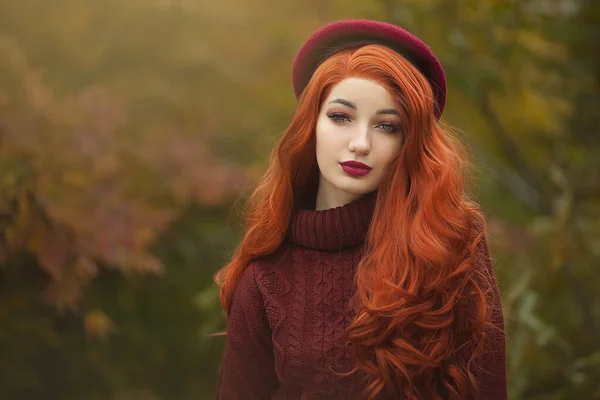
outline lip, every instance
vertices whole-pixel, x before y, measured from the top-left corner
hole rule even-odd
[[[348,161],[340,163],[342,169],[348,174],[354,176],[363,176],[369,173],[372,168],[367,165],[361,162],[350,160],[352,161]]]
[[[351,160],[349,161],[341,162],[340,164],[344,166],[347,166],[353,168],[358,168],[362,169],[371,170],[371,167],[361,162]]]

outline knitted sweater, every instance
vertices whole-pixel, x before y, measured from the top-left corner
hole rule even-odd
[[[333,371],[340,373],[351,371],[353,365],[349,349],[345,344],[345,330],[352,320],[353,315],[347,303],[356,289],[353,279],[361,254],[361,246],[371,220],[376,198],[373,193],[343,206],[319,211],[307,209],[296,210],[292,216],[287,236],[278,249],[269,255],[251,262],[243,275],[234,296],[230,315],[228,319],[225,352],[217,386],[217,400],[276,400],[291,399],[326,400],[353,400],[366,399],[361,393],[364,387],[357,374],[341,379]],[[505,343],[503,335],[496,335],[487,341],[486,354],[481,357],[482,373],[477,374],[481,393],[480,400],[503,400],[507,399],[505,359]],[[503,315],[495,315],[496,324],[504,331]],[[496,284],[494,290],[496,306],[501,303]],[[493,269],[488,254],[484,254],[485,266]],[[384,393],[377,399],[392,399]],[[485,241],[484,252],[489,253]]]

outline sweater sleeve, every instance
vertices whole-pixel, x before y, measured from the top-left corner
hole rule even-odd
[[[478,253],[478,257],[479,261],[483,267],[483,272],[487,277],[487,288],[490,292],[488,296],[488,307],[492,307],[491,318],[492,325],[486,330],[485,335],[482,355],[476,361],[477,368],[476,373],[478,384],[480,389],[478,399],[484,400],[507,400],[506,361],[506,343],[503,313],[500,294],[493,264],[489,250],[485,233],[479,244]]]
[[[217,386],[217,400],[269,400],[273,391],[278,387],[278,381],[274,368],[274,359],[270,326],[268,322],[263,300],[256,283],[254,269],[254,263],[250,263],[244,272],[233,297],[231,311],[227,321],[227,330],[224,356]]]

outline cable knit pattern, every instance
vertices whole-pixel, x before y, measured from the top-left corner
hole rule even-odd
[[[270,328],[274,334],[272,338],[273,344],[275,366],[276,375],[281,376],[283,364],[282,366],[284,352],[282,344],[277,339],[277,334],[285,319],[286,313],[277,297],[287,295],[290,290],[290,285],[286,279],[275,269],[267,270],[263,269],[258,272],[256,277],[257,285],[263,296],[266,313]]]
[[[361,373],[341,379],[336,373],[347,372],[353,368],[350,350],[346,343],[345,332],[354,315],[348,303],[356,289],[354,279],[357,265],[362,256],[362,244],[371,221],[376,199],[376,191],[343,206],[320,211],[301,209],[293,210],[287,236],[275,252],[252,262],[244,273],[234,297],[228,324],[225,353],[217,391],[217,400],[362,400]],[[493,363],[485,366],[502,378],[483,382],[482,399],[506,400],[505,362],[503,353],[496,353]],[[388,400],[385,394],[381,394],[376,400]]]
[[[292,277],[293,275],[293,285],[294,291],[292,296],[290,329],[288,338],[288,349],[289,353],[287,356],[290,368],[288,376],[292,376],[296,373],[301,375],[303,372],[301,363],[303,350],[302,335],[302,331],[306,307],[307,296],[305,294],[305,289],[307,286],[305,283],[305,270],[301,268],[293,268]],[[305,260],[298,262],[297,258],[301,253],[292,253],[294,264],[299,264]],[[294,384],[290,380],[289,384]]]

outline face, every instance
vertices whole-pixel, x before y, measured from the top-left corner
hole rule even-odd
[[[366,194],[378,189],[388,167],[399,151],[403,142],[400,114],[400,109],[389,92],[383,87],[369,80],[352,77],[339,82],[332,90],[321,106],[316,127],[316,154],[320,175],[317,197],[317,210],[330,208],[346,204],[359,198]],[[356,168],[356,166],[341,164],[350,161],[364,163],[367,169]]]

